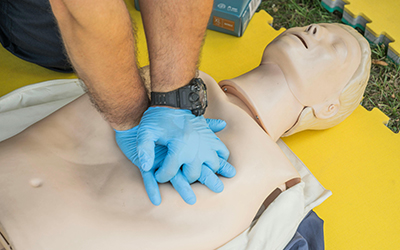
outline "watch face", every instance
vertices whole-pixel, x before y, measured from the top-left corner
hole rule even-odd
[[[196,78],[192,80],[193,86],[191,95],[193,95],[191,99],[192,103],[192,113],[196,115],[197,116],[203,115],[208,104],[207,101],[207,96],[206,87],[203,81],[199,78]],[[196,98],[193,97],[197,96],[196,97]],[[193,100],[196,99],[196,101]]]
[[[207,106],[207,94],[206,89],[202,87],[199,92],[199,98],[202,108],[206,108]]]

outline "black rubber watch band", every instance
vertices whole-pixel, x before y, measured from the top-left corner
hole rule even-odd
[[[160,105],[165,106],[180,107],[180,98],[178,89],[170,92],[151,92],[151,106],[156,106]]]
[[[192,113],[197,116],[203,115],[208,104],[207,99],[206,86],[203,81],[199,78],[193,78],[188,84],[178,89],[168,92],[151,92],[151,106],[167,106],[191,110]]]

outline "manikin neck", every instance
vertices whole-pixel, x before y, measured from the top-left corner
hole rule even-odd
[[[221,81],[219,84],[231,101],[249,113],[270,136],[273,140],[277,141],[281,136],[295,124],[303,108],[303,106],[294,96],[289,88],[282,70],[275,64],[268,64],[261,65],[251,71],[233,79]]]

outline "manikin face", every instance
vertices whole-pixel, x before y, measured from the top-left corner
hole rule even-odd
[[[331,24],[313,24],[309,26],[294,28],[287,30],[270,43],[265,50],[261,64],[273,63],[278,65],[283,72],[291,90],[300,103],[306,106],[312,106],[323,103],[326,103],[339,98],[340,94],[344,87],[349,81],[360,64],[361,56],[361,52],[360,47],[356,39],[348,32],[339,26]]]

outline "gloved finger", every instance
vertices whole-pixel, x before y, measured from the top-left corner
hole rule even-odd
[[[228,160],[230,153],[228,149],[222,141],[217,137],[216,138],[215,144],[214,148],[216,151],[219,157],[225,160]]]
[[[235,176],[236,174],[236,170],[230,163],[223,159],[219,158],[220,166],[220,167],[216,173],[228,178],[231,178]]]
[[[193,183],[194,182],[200,177],[202,169],[202,162],[198,161],[193,161],[195,162],[187,163],[182,165],[182,172],[184,176],[185,176],[189,183]]]
[[[152,203],[157,206],[160,205],[161,202],[161,198],[159,189],[158,184],[154,176],[154,172],[152,171],[141,171],[142,176],[145,188],[149,198]]]
[[[226,127],[226,122],[224,120],[218,119],[212,119],[206,118],[206,121],[209,127],[214,133],[218,132],[222,130]]]
[[[152,167],[154,162],[155,154],[154,149],[155,151],[155,143],[157,140],[156,136],[150,131],[139,127],[138,133],[137,136],[137,151],[140,163],[140,168],[144,171],[149,171]]]
[[[213,172],[214,173],[220,169],[220,164],[219,157],[217,153],[217,152],[212,153],[214,154],[210,153],[209,156],[214,155],[214,156],[204,161],[204,165],[205,163]]]
[[[188,181],[184,175],[183,175],[181,170],[179,170],[177,174],[171,179],[171,183],[175,189],[186,203],[192,205],[196,203],[196,197]]]
[[[168,147],[168,151],[164,161],[161,166],[155,173],[156,180],[161,183],[164,183],[170,181],[177,173],[180,168],[184,163],[183,159],[181,159],[180,155],[183,149],[184,149],[184,145],[179,143],[174,143],[176,144],[170,144]]]
[[[155,150],[155,156],[154,163],[152,169],[156,169],[160,167],[162,164],[167,154],[168,148],[166,146],[160,145],[156,145]]]
[[[198,181],[206,186],[212,191],[216,193],[219,193],[223,191],[224,187],[224,186],[222,182],[214,172],[208,167],[204,164],[203,163],[202,168],[201,175]]]

